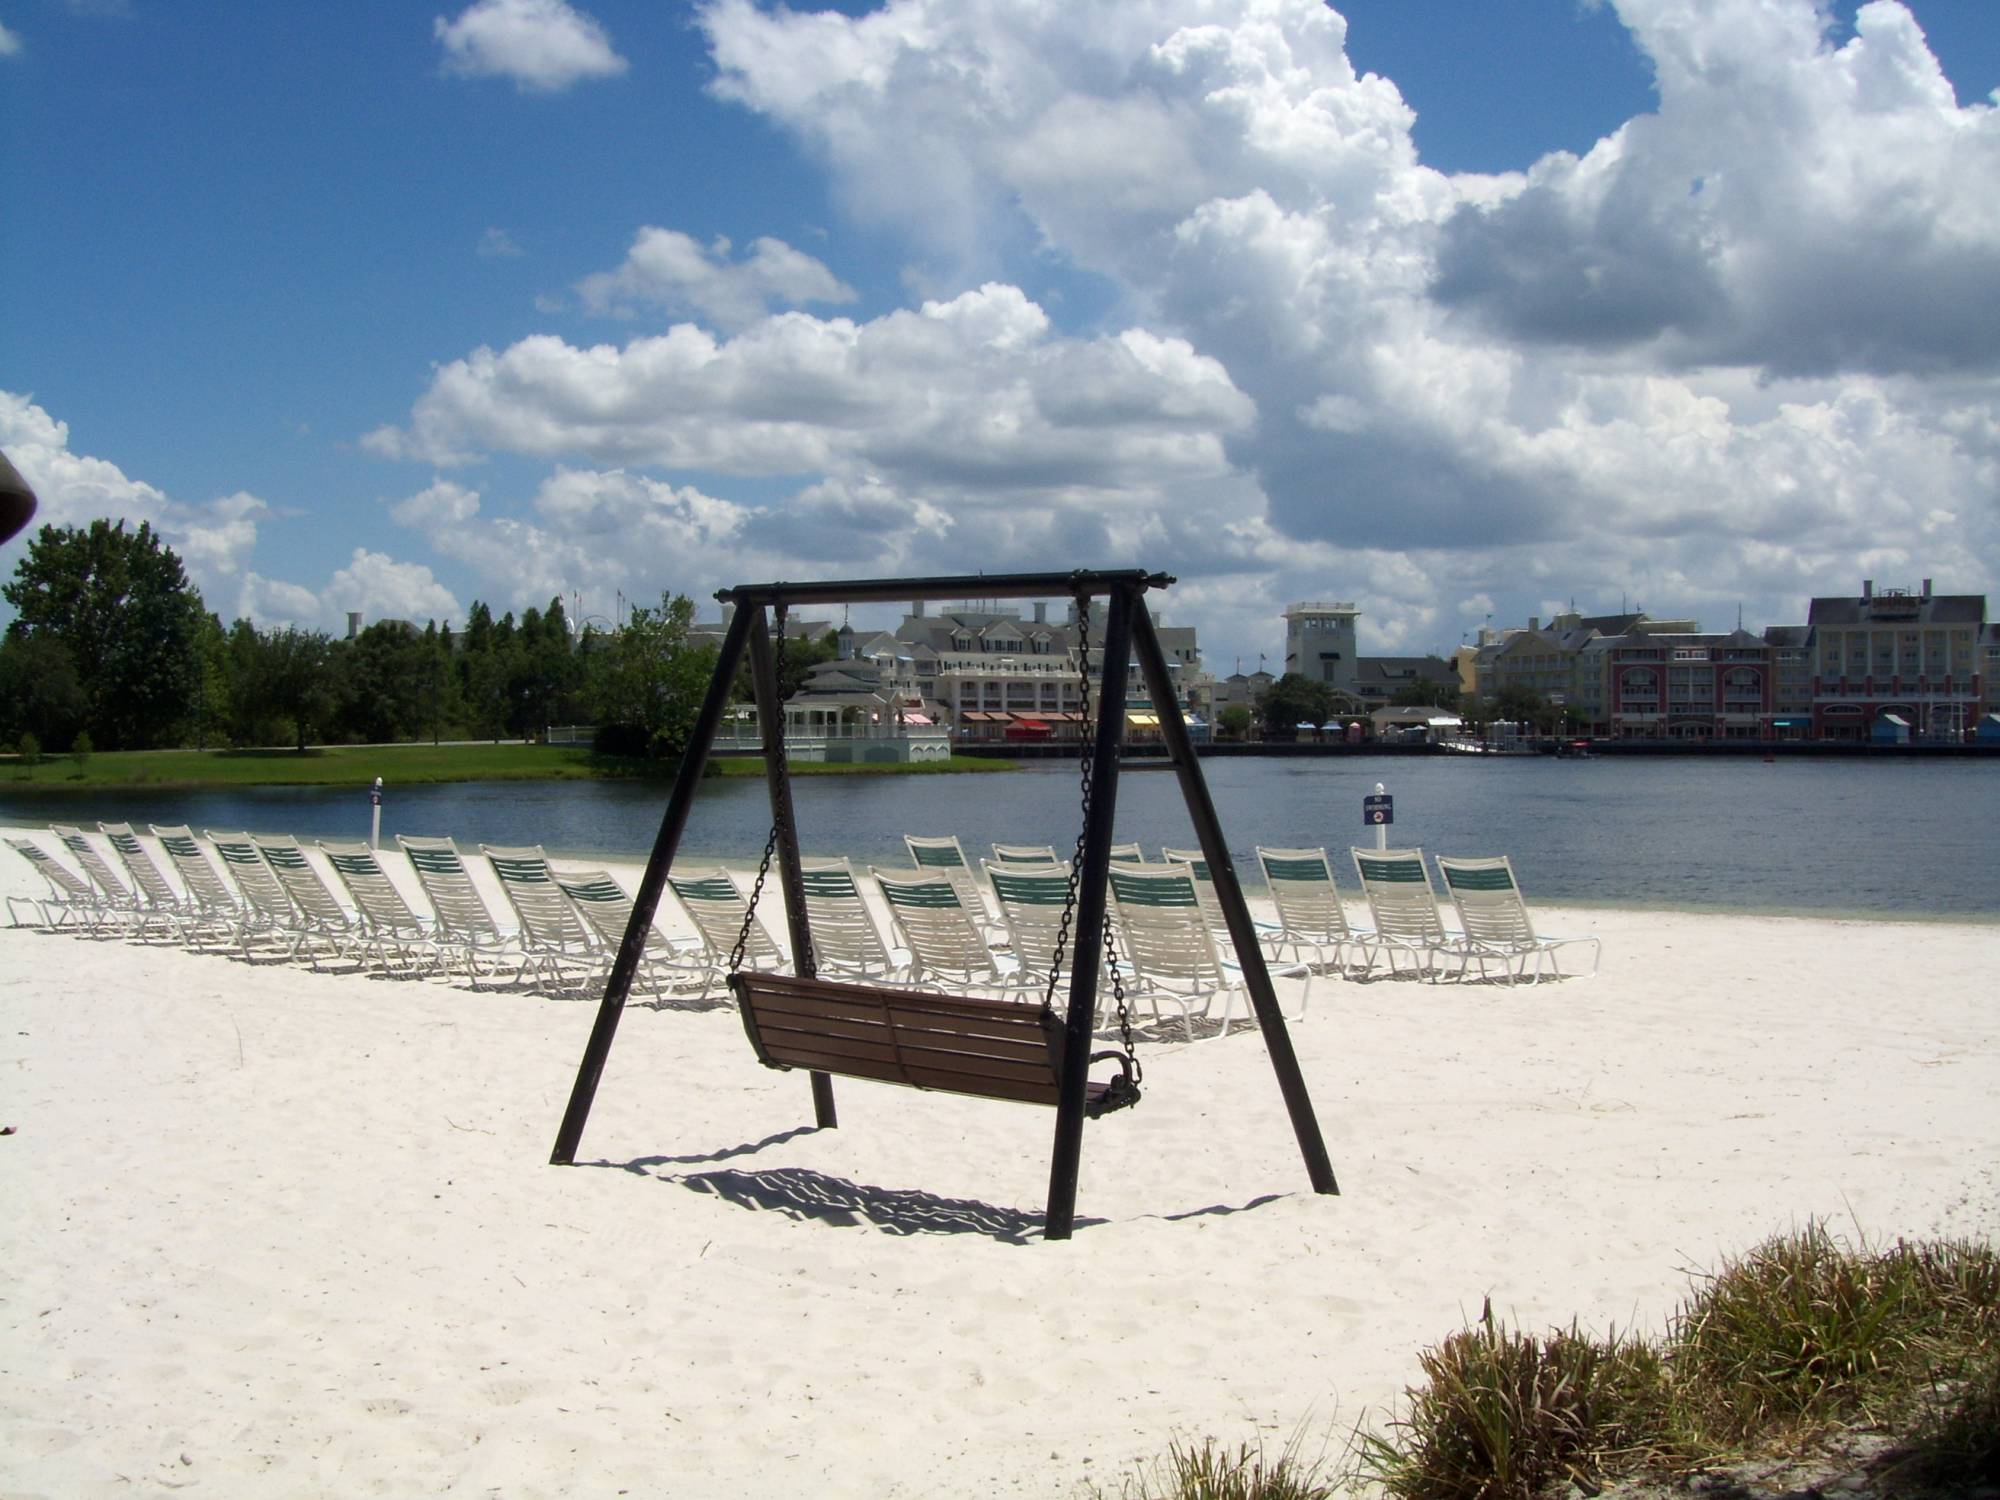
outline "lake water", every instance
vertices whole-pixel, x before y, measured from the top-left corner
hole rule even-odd
[[[1326,845],[1350,894],[1355,889],[1345,849],[1374,842],[1361,820],[1361,799],[1380,779],[1396,800],[1390,844],[1455,855],[1509,854],[1531,901],[1687,909],[2000,919],[2000,766],[1977,761],[1886,761],[1492,758],[1246,759],[1206,759],[1202,768],[1244,881],[1257,886],[1256,845]],[[975,861],[994,841],[1072,846],[1081,822],[1075,764],[1049,761],[1009,773],[798,777],[793,784],[802,846],[809,854],[846,854],[861,863],[908,864],[900,835],[955,833]],[[382,833],[451,834],[462,846],[540,843],[558,857],[644,860],[657,833],[669,788],[616,782],[526,782],[388,788]],[[0,788],[0,820],[15,823],[125,821],[292,833],[302,838],[367,836],[371,812],[365,791],[299,788],[23,797]],[[678,861],[755,861],[770,819],[761,779],[708,780],[696,802]],[[1117,836],[1156,849],[1196,842],[1171,770],[1126,768],[1118,781]]]

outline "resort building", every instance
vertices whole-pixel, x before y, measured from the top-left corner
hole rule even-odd
[[[1593,731],[1611,736],[1663,739],[1753,739],[1768,736],[1773,715],[1776,676],[1772,648],[1765,640],[1742,629],[1726,634],[1634,634],[1604,641],[1590,656],[1603,664],[1603,714],[1593,722]]]
[[[1876,589],[1872,580],[1864,580],[1860,596],[1813,598],[1810,607],[1813,736],[1820,739],[1859,740],[1869,739],[1877,720],[1887,715],[1903,722],[1918,739],[1960,740],[1979,720],[1987,674],[1981,648],[1986,635],[1984,595],[1936,595],[1928,578],[1919,591],[1895,588]]]
[[[1286,644],[1283,670],[1332,687],[1339,693],[1355,696],[1358,658],[1356,623],[1359,611],[1352,603],[1295,603],[1285,610]]]

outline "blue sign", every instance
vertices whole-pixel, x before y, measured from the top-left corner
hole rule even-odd
[[[1368,826],[1393,825],[1393,797],[1385,794],[1372,794],[1364,796],[1364,824]]]

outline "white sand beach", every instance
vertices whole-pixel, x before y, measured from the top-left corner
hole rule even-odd
[[[805,1078],[759,1067],[731,1010],[628,1008],[575,1167],[547,1163],[595,1005],[245,962],[163,946],[0,929],[0,1256],[0,1496],[1075,1495],[1186,1439],[1316,1443],[1386,1411],[1417,1371],[1416,1356],[1481,1306],[1526,1325],[1660,1326],[1695,1269],[1814,1215],[1873,1237],[2000,1234],[2000,925],[1847,922],[1566,909],[1550,925],[1604,940],[1600,975],[1536,987],[1322,981],[1293,1034],[1342,1192],[1312,1194],[1259,1035],[1144,1047],[1144,1102],[1086,1128],[1075,1239],[1041,1242],[1052,1112],[843,1082],[838,1131],[814,1132]],[[0,893],[41,893],[25,862],[3,850]]]

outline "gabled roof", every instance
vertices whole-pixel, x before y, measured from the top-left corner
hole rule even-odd
[[[1913,595],[1905,593],[1879,592],[1869,596],[1812,598],[1808,618],[1812,626],[1849,626],[1914,622],[1919,627],[1984,623],[1985,619],[1985,595]]]

